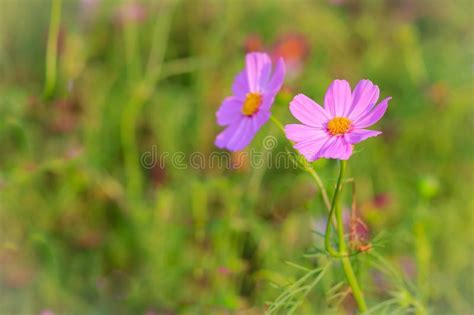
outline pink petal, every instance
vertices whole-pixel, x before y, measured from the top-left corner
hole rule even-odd
[[[271,93],[264,93],[262,96],[262,104],[260,105],[259,112],[262,111],[269,111],[274,103],[275,95]]]
[[[232,91],[235,96],[242,100],[245,100],[247,94],[250,90],[247,78],[247,73],[245,69],[244,69],[235,77],[234,82],[232,86]]]
[[[239,125],[232,135],[227,143],[226,148],[231,151],[236,151],[244,149],[252,140],[256,132],[253,128],[252,119],[245,117],[240,121]]]
[[[371,111],[360,118],[354,121],[354,126],[357,128],[365,128],[370,126],[378,122],[383,116],[388,106],[388,102],[391,98],[390,96],[382,101]]]
[[[347,160],[352,154],[353,146],[345,141],[344,137],[338,136],[336,137],[332,137],[330,141],[327,142],[317,155],[320,158],[329,158],[343,160]]]
[[[345,80],[336,80],[331,83],[328,89],[325,96],[324,103],[324,108],[334,117],[343,117],[350,107],[352,98],[351,93],[351,89],[349,83]]]
[[[273,75],[268,83],[266,87],[266,91],[270,93],[277,94],[283,84],[285,75],[286,73],[286,69],[284,61],[282,58],[278,58],[280,59],[277,61],[275,69]]]
[[[260,72],[259,87],[259,91],[262,92],[264,91],[270,79],[270,75],[272,71],[272,63],[270,62],[268,63],[264,63]]]
[[[251,118],[254,130],[257,131],[268,121],[271,115],[271,114],[269,111],[261,109],[254,115]]]
[[[221,133],[220,132],[216,138],[215,143],[216,146],[221,149],[226,148],[229,141],[236,131],[237,129],[240,125],[240,121],[237,121],[232,124],[228,126]],[[240,118],[243,119],[243,118],[244,117]]]
[[[228,125],[242,117],[241,111],[242,105],[242,101],[236,97],[230,96],[225,99],[220,107],[216,113],[217,123],[222,126]]]
[[[354,120],[355,120],[360,116],[369,111],[376,103],[379,97],[379,90],[378,86],[374,85],[370,80],[361,80],[356,86],[352,95],[352,104],[349,110],[344,116]]]
[[[327,136],[317,139],[311,139],[299,142],[298,143],[294,145],[294,148],[301,154],[310,162],[317,160],[320,157],[316,156],[321,149],[330,139],[330,138],[331,137]]]
[[[271,69],[271,62],[270,58],[267,54],[263,53],[250,53],[246,55],[246,67],[247,77],[249,88],[251,92],[262,92],[261,82],[267,82]]]
[[[353,130],[352,130],[348,133],[344,135],[346,142],[350,143],[351,144],[355,144],[367,139],[368,138],[377,136],[381,134],[382,132],[374,130],[360,129],[355,129]]]
[[[306,96],[302,94],[297,94],[290,103],[290,110],[294,117],[304,124],[315,127],[323,128],[324,125],[330,118],[329,114],[318,104],[311,99]]]
[[[327,136],[327,133],[323,129],[317,128],[312,127],[300,124],[290,124],[285,126],[285,133],[287,138],[292,141],[298,142],[308,140],[316,140]]]

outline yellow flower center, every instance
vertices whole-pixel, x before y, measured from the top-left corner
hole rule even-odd
[[[341,135],[347,132],[351,127],[351,121],[348,119],[344,117],[334,117],[333,119],[329,121],[327,125],[327,129],[331,135],[335,136],[336,135]]]
[[[258,93],[248,93],[242,109],[242,113],[247,116],[251,116],[257,112],[262,102],[262,95]]]

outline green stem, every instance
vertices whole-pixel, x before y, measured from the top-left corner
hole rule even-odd
[[[335,210],[339,207],[339,196],[342,189],[342,181],[346,167],[346,161],[341,161],[340,171],[338,179],[333,197],[329,214],[326,226],[325,239],[325,245],[326,249],[332,256],[337,257],[343,256],[335,249],[332,246],[330,238],[331,232],[331,222],[335,212],[336,214],[337,227],[339,238],[344,236],[344,231],[342,223],[342,218],[340,221],[339,218],[341,216],[338,211]]]
[[[324,204],[329,212],[331,206],[329,200],[327,192],[325,188],[321,179],[318,174],[308,162],[304,158],[304,164],[303,166],[305,171],[309,173],[315,181],[316,184],[321,193],[323,200]],[[270,118],[273,123],[285,134],[285,131],[283,125],[275,116],[271,115]],[[294,144],[293,142],[288,139],[288,140],[292,147]],[[336,221],[333,221],[333,224],[336,225]]]
[[[312,176],[316,183],[321,193],[323,201],[328,211],[329,211],[331,206],[327,192],[321,179],[316,171],[309,164],[305,166],[307,167],[304,169]]]
[[[347,281],[352,290],[352,293],[357,304],[360,312],[366,312],[368,309],[361,289],[359,285],[351,264],[350,255],[347,251],[347,247],[345,242],[343,221],[342,217],[342,213],[339,201],[343,185],[343,179],[347,164],[347,161],[341,159],[340,171],[336,187],[330,209],[326,227],[325,240],[325,247],[332,257],[340,258]],[[316,182],[322,193],[325,204],[329,209],[329,199],[323,185],[321,180],[315,170],[310,166],[305,169],[312,175]],[[339,243],[339,251],[338,251],[332,247],[330,239],[331,229],[331,222],[333,222],[333,216],[335,214]],[[272,114],[270,118],[280,130],[284,132],[284,128],[280,121],[275,117]]]
[[[275,116],[271,115],[270,118],[275,125],[284,133],[285,133],[285,131],[283,125]]]
[[[342,180],[346,169],[347,162],[343,160],[340,163],[340,171],[333,198],[330,212],[326,228],[325,239],[325,243],[326,249],[332,256],[340,258],[347,281],[352,290],[352,293],[357,304],[360,312],[367,312],[367,306],[361,289],[359,285],[351,264],[351,262],[347,252],[347,246],[345,242],[344,228],[343,224],[342,211],[340,205],[340,194],[342,190],[343,184]],[[331,220],[334,213],[336,217],[339,243],[339,252],[332,247],[330,240],[331,226]]]
[[[51,13],[47,44],[46,59],[45,83],[44,92],[44,96],[46,99],[50,98],[53,94],[55,89],[57,77],[57,66],[58,44],[59,29],[61,16],[61,0],[53,0],[51,8]]]
[[[344,272],[347,280],[352,290],[352,292],[354,299],[355,299],[358,306],[360,312],[365,312],[368,310],[364,297],[363,293],[360,287],[352,267],[349,257],[346,256],[341,258],[342,263]]]

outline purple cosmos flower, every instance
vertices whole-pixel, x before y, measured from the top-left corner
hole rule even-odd
[[[296,95],[290,104],[290,111],[302,124],[292,124],[284,126],[287,138],[295,142],[294,148],[300,152],[310,162],[322,158],[328,158],[346,160],[352,155],[353,145],[371,137],[377,136],[382,133],[378,131],[365,129],[379,121],[386,111],[390,97],[385,99],[375,106],[379,96],[379,88],[368,80],[360,81],[352,93],[349,83],[344,80],[334,80],[327,90],[324,101],[324,108],[303,94]]]
[[[223,102],[216,114],[218,124],[222,126],[228,126],[217,137],[215,143],[217,147],[235,151],[243,149],[248,145],[262,125],[266,123],[270,116],[270,110],[275,98],[283,83],[285,74],[285,65],[281,57],[277,62],[272,76],[272,63],[270,57],[265,53],[250,53],[246,55],[246,66],[235,78],[232,88],[233,96],[227,97]]]

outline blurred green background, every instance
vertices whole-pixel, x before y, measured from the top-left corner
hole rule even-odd
[[[335,78],[348,79],[352,86],[366,77],[381,87],[381,97],[394,96],[386,115],[376,127],[385,134],[360,144],[349,163],[349,174],[356,179],[358,210],[373,236],[382,235],[383,243],[376,249],[409,286],[399,286],[394,276],[386,276],[361,257],[358,272],[370,306],[397,297],[394,314],[412,313],[405,296],[414,297],[431,314],[472,314],[474,305],[473,154],[473,5],[471,1],[349,0],[306,1],[234,0],[145,1],[67,0],[0,0],[0,314],[263,314],[266,305],[282,292],[277,288],[298,279],[302,271],[284,262],[293,261],[310,267],[314,262],[301,256],[322,242],[313,231],[325,221],[326,211],[310,176],[300,170],[271,167],[251,168],[245,160],[233,169],[177,167],[170,162],[147,169],[139,161],[145,152],[171,153],[214,152],[214,138],[220,129],[215,122],[215,111],[229,91],[234,77],[243,66],[245,52],[257,50],[284,57],[290,69],[284,87],[273,107],[273,114],[285,123],[294,121],[287,108],[292,96],[301,92],[321,102],[328,84]],[[330,288],[344,278],[337,266],[306,298],[297,314],[353,314],[354,306],[348,297],[336,304],[329,301]],[[251,147],[261,151],[263,137],[272,134],[279,140],[274,152],[285,151],[288,145],[279,130],[269,122],[259,133]],[[337,177],[335,160],[314,163],[329,190]],[[344,205],[350,206],[350,194],[346,195]]]

